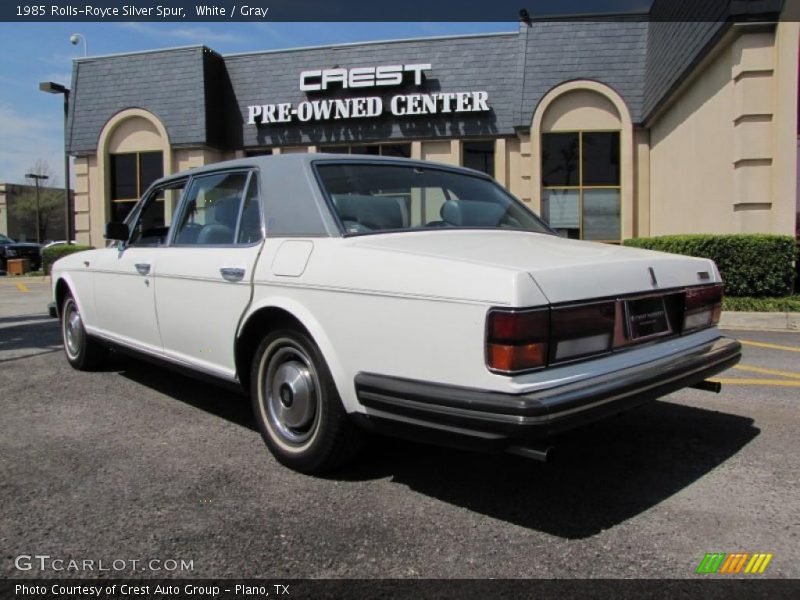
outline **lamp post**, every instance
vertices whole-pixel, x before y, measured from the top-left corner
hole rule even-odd
[[[74,238],[70,188],[70,169],[66,135],[69,106],[69,98],[70,90],[64,86],[60,84],[52,82],[41,82],[38,87],[41,91],[53,94],[62,94],[64,98],[64,166],[65,188],[66,199],[65,200],[65,216],[66,240],[69,244]]]
[[[86,38],[83,34],[79,33],[75,33],[70,36],[69,40],[72,45],[77,45],[79,41],[83,41],[84,57],[88,56],[88,44]]]
[[[40,199],[39,184],[40,180],[46,180],[50,177],[46,175],[35,174],[33,173],[29,173],[24,176],[30,179],[34,179],[36,191],[36,232],[37,244],[41,244],[41,231],[40,208]]]

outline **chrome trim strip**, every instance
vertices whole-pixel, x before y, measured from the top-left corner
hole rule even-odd
[[[494,305],[507,306],[511,303],[505,301],[458,298],[386,291],[351,288],[347,288],[314,284],[292,283],[279,281],[273,281],[253,280],[254,285],[269,287],[281,287],[321,291],[339,293],[350,293],[362,295],[386,297],[393,297],[405,299],[445,302],[450,302],[475,305]]]
[[[158,352],[135,343],[136,342],[125,341],[96,328],[87,326],[85,330],[93,336],[100,338],[108,342],[125,348],[134,352],[145,354],[154,358],[167,362],[208,375],[231,382],[238,383],[238,379],[235,375],[231,376],[225,372],[214,369],[174,357],[163,352]]]

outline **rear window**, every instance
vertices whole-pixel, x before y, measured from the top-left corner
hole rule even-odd
[[[469,228],[507,229],[550,232],[548,228],[531,212],[498,185],[484,178],[433,168],[399,165],[349,164],[319,164],[317,168],[323,187],[329,196],[334,209],[348,234],[427,229]]]

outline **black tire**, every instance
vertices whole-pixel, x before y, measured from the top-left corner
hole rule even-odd
[[[108,349],[97,340],[86,333],[78,306],[71,293],[67,293],[62,303],[60,315],[61,332],[63,345],[66,357],[70,365],[77,370],[86,371],[92,371],[101,367],[107,361]]]
[[[295,329],[281,329],[267,335],[257,349],[251,368],[251,396],[254,414],[264,441],[275,458],[284,465],[299,472],[317,474],[329,471],[344,464],[358,452],[363,442],[363,432],[353,424],[345,411],[326,363],[315,343],[308,335]]]

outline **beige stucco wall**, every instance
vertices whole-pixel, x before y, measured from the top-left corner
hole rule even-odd
[[[691,81],[650,127],[649,234],[764,232],[793,234],[796,172],[796,127],[798,23],[780,23],[774,28],[739,28],[699,67]]]
[[[461,155],[460,140],[452,140],[423,141],[421,144],[421,158],[425,160],[453,165],[459,165],[461,161]]]

